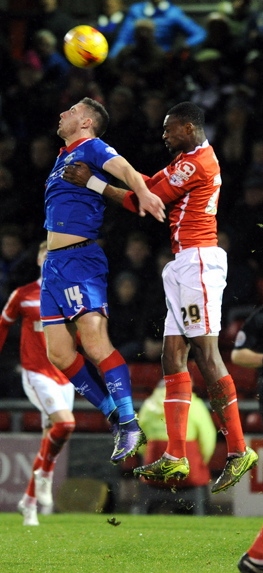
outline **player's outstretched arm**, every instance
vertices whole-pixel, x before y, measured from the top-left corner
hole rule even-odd
[[[165,218],[164,204],[160,198],[149,191],[145,183],[141,174],[135,170],[127,160],[121,156],[118,156],[111,159],[104,164],[103,168],[112,175],[125,183],[136,195],[139,201],[139,216],[145,216],[146,212],[151,213],[158,221],[163,222]]]
[[[129,163],[122,157],[116,157],[107,162],[103,168],[117,178],[122,180],[130,188],[135,192],[139,200],[139,213],[142,217],[148,212],[152,214],[158,221],[163,222],[165,218],[164,205],[161,199],[150,192],[146,186],[141,175],[131,167]],[[93,176],[87,164],[80,162],[73,164],[66,166],[63,175],[63,179],[73,184],[84,187],[86,186],[121,204],[126,191],[108,184]]]

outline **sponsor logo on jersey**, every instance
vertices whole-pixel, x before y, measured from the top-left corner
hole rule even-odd
[[[171,185],[178,186],[178,187],[183,186],[185,182],[187,182],[194,173],[195,173],[196,169],[195,165],[189,162],[183,161],[176,169],[174,173],[169,177],[169,181]]]
[[[105,149],[106,152],[114,155],[118,155],[118,153],[113,147],[107,146]]]
[[[47,180],[47,182],[51,180],[52,180],[57,177],[61,177],[62,178],[64,171],[64,166],[52,172],[49,176]]]

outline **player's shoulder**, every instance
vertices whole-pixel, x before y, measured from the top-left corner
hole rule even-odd
[[[198,161],[200,161],[200,158],[209,160],[210,159],[215,156],[215,152],[213,146],[206,140],[201,146],[197,146],[194,152],[193,153],[193,157]]]
[[[115,155],[119,155],[116,149],[108,144],[107,142],[100,138],[94,138],[87,141],[88,144],[89,142],[89,147],[95,152],[103,152],[106,154]]]
[[[193,161],[198,169],[201,174],[202,171],[209,176],[220,172],[220,168],[218,159],[215,153],[213,146],[208,143],[205,147],[198,147],[192,157]]]

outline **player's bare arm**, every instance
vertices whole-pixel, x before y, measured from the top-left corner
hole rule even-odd
[[[131,189],[135,192],[139,200],[140,208],[139,214],[142,216],[147,212],[151,213],[158,221],[163,222],[165,218],[164,205],[161,199],[150,192],[146,186],[141,175],[136,171],[132,167],[123,157],[116,157],[106,162],[103,168],[115,177],[122,180]],[[92,177],[92,173],[87,165],[82,162],[76,162],[75,164],[66,166],[63,176],[64,180],[79,186],[86,186],[88,180]],[[116,187],[107,184],[103,191],[103,195],[121,204],[126,190],[121,190]]]
[[[77,162],[73,165],[71,164],[66,166],[64,171],[63,178],[67,181],[71,183],[81,187],[85,187],[88,181],[91,177],[92,173],[88,165],[82,162]],[[127,191],[124,189],[107,184],[103,191],[103,196],[104,196],[120,204],[122,204],[125,195]]]
[[[146,186],[141,174],[136,171],[129,163],[126,159],[121,156],[118,156],[111,159],[104,164],[103,168],[110,173],[110,174],[124,182],[137,196],[139,200],[139,215],[144,216],[148,212],[152,214],[157,220],[161,221],[165,220],[164,205],[161,199],[150,192]]]

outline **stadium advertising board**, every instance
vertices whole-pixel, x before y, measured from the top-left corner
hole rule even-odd
[[[0,445],[0,512],[9,512],[17,511],[17,504],[24,493],[31,474],[33,461],[39,448],[41,435],[39,434],[19,434],[14,433],[6,435],[1,434]],[[56,466],[54,474],[53,493],[55,498],[57,489],[61,483],[66,478],[67,468],[68,448],[66,444],[59,457]]]

